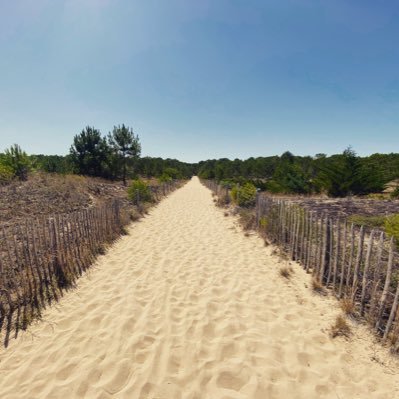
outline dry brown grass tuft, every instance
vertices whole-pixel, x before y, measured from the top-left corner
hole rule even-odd
[[[134,221],[138,221],[141,217],[141,214],[135,209],[133,209],[130,214],[130,220],[134,222]]]
[[[127,228],[126,227],[122,227],[120,231],[121,235],[126,236],[124,235],[129,235],[129,232]]]
[[[244,230],[251,230],[255,228],[256,226],[256,218],[254,210],[250,209],[240,209],[239,212],[239,222],[241,226],[242,226]]]
[[[105,255],[106,251],[106,248],[104,244],[103,244],[99,246],[97,252],[98,250],[98,254],[101,255]]]
[[[321,295],[327,295],[327,291],[323,285],[315,278],[312,279],[312,284],[311,286],[314,293]]]
[[[394,331],[390,333],[389,332],[387,339],[391,346],[390,350],[393,355],[399,355],[399,335]]]
[[[281,267],[279,271],[280,276],[281,276],[289,280],[294,272],[295,271],[291,268],[293,267]]]
[[[347,316],[352,318],[356,318],[357,316],[356,308],[354,302],[349,298],[345,298],[340,301],[340,306],[342,310]]]
[[[337,338],[335,337],[342,336],[348,338],[351,334],[351,329],[344,316],[340,315],[339,316],[338,315],[334,324],[331,328],[331,334],[332,338]]]

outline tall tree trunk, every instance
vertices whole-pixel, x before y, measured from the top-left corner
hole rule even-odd
[[[123,158],[123,183],[125,187],[127,185],[126,178],[126,158]]]

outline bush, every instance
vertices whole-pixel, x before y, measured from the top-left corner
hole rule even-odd
[[[162,174],[163,175],[170,177],[172,179],[182,179],[183,177],[181,172],[175,168],[167,167],[169,168],[165,168]]]
[[[152,194],[149,187],[145,181],[138,179],[137,180],[133,180],[128,189],[128,196],[131,201],[135,203],[139,202],[137,201],[144,202],[152,202]]]
[[[10,183],[14,176],[13,169],[6,165],[4,165],[0,163],[0,185]]]
[[[359,226],[363,225],[372,228],[380,228],[384,227],[386,217],[382,215],[369,216],[367,215],[358,215],[354,214],[356,215],[350,215],[347,220],[351,223],[352,223]]]
[[[386,232],[389,236],[393,236],[395,239],[397,244],[399,244],[399,214],[395,214],[391,216],[390,216],[385,219],[384,226]]]
[[[392,199],[399,199],[399,187],[396,187],[395,189],[390,195]]]
[[[26,153],[22,150],[20,146],[14,143],[10,148],[5,150],[3,157],[2,164],[8,168],[12,171],[13,175],[21,180],[27,180],[28,174],[31,168],[29,158]]]
[[[173,180],[171,176],[165,173],[164,173],[158,178],[160,179],[158,179],[160,183],[164,183],[169,182]]]
[[[238,205],[244,207],[249,207],[254,205],[255,203],[256,197],[256,193],[257,191],[255,186],[251,183],[246,183],[241,187],[237,185],[236,185],[232,188],[231,193],[232,200]]]
[[[349,325],[346,321],[344,317],[342,315],[338,315],[335,322],[331,329],[331,334],[332,338],[335,338],[341,336],[346,337],[348,338],[351,334],[351,329]]]

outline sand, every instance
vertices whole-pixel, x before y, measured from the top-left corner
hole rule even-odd
[[[336,399],[373,398],[390,399],[399,398],[399,365],[375,342],[365,327],[354,327],[354,335],[350,340],[329,338],[329,329],[339,311],[336,300],[313,295],[309,287],[310,277],[295,263],[293,277],[290,282],[279,275],[279,269],[288,262],[272,255],[273,248],[265,246],[257,235],[245,236],[233,216],[225,217],[222,211],[214,206],[210,192],[195,178],[152,210],[146,218],[130,227],[129,234],[115,244],[59,303],[45,311],[43,320],[36,323],[0,352],[0,399],[41,398],[158,398],[171,399],[188,398],[241,399],[332,398]]]

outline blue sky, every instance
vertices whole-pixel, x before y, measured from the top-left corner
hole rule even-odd
[[[280,154],[286,150],[301,155],[340,152],[350,144],[361,155],[377,152],[399,152],[399,5],[396,1],[342,0],[261,0],[157,0],[0,0],[0,151],[16,142],[29,153],[66,154],[75,135],[87,125],[98,127],[105,135],[116,124],[124,123],[133,127],[140,137],[144,155],[170,157],[191,161],[222,157],[239,158]]]

